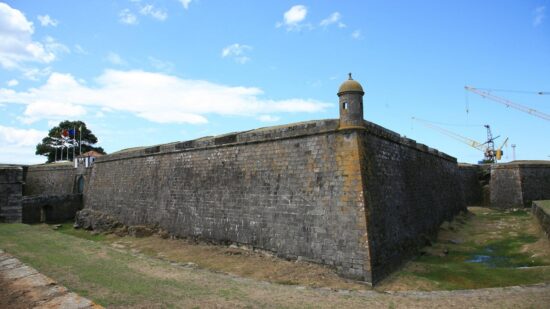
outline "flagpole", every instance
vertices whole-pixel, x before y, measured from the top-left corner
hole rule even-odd
[[[82,125],[80,125],[79,129],[80,133],[79,131],[80,135],[79,144],[79,155],[82,155],[81,151],[81,147],[82,133]]]
[[[73,138],[73,163],[76,159],[75,155],[75,151],[76,135],[76,127],[73,127],[73,135],[74,133]]]

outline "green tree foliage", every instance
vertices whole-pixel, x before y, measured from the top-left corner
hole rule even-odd
[[[99,153],[105,154],[105,153],[102,147],[93,147],[98,141],[97,137],[87,128],[85,123],[81,121],[67,121],[60,122],[58,126],[53,127],[45,138],[36,147],[36,154],[46,156],[48,164],[57,160],[73,160],[73,147],[75,156],[79,156],[79,143],[81,139],[82,146],[81,144],[82,153],[93,150]],[[63,131],[66,130],[68,131],[76,129],[76,134],[63,138]],[[79,132],[81,128],[83,132]]]

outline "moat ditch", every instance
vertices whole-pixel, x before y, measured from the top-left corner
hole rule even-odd
[[[283,306],[308,303],[322,297],[327,307],[365,301],[366,294],[374,301],[383,300],[382,304],[391,304],[395,299],[386,297],[387,293],[373,293],[372,288],[361,283],[340,278],[328,267],[301,261],[290,261],[278,258],[269,253],[237,245],[228,246],[216,245],[189,240],[164,238],[159,235],[140,238],[93,233],[89,231],[73,229],[71,222],[60,226],[44,225],[0,224],[0,247],[76,292],[101,304],[113,307],[150,307],[154,304],[188,305],[198,303],[205,308],[219,303],[259,305],[277,303]],[[436,242],[422,250],[420,255],[375,287],[375,291],[419,291],[449,290],[526,285],[550,281],[550,243],[527,210],[500,211],[471,206],[469,213],[460,215],[452,222],[443,224]],[[514,302],[539,301],[522,293]],[[459,298],[442,296],[439,300],[457,302]],[[318,295],[305,301],[304,294]],[[288,296],[280,300],[281,295]]]
[[[431,246],[425,247],[417,258],[404,265],[400,270],[376,286],[375,290],[450,290],[507,286],[545,282],[550,282],[550,242],[544,236],[535,220],[527,210],[521,209],[502,211],[478,207],[470,207],[469,211],[442,225],[438,237]],[[369,289],[364,284],[341,278],[331,269],[324,266],[302,261],[290,261],[278,258],[267,252],[237,245],[226,246],[216,245],[184,239],[163,239],[157,235],[140,238],[98,234],[73,229],[71,224],[65,224],[57,231],[75,236],[108,243],[113,247],[176,263],[275,283],[356,290]]]

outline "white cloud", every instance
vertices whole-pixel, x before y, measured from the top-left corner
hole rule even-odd
[[[41,101],[39,100],[27,105],[22,117],[18,117],[20,121],[25,124],[31,124],[39,120],[44,119],[54,119],[65,118],[67,117],[72,118],[83,115],[87,112],[82,106],[70,104],[71,103],[62,103],[51,101]]]
[[[54,19],[53,19],[48,15],[38,15],[37,17],[40,22],[41,26],[47,27],[50,26],[55,27],[58,25],[58,21]]]
[[[48,133],[32,129],[22,129],[0,125],[0,150],[0,163],[24,164],[35,163],[40,163],[45,161],[44,157],[34,156],[36,146]]]
[[[112,52],[109,52],[106,57],[107,61],[115,65],[125,65],[126,63],[126,62],[121,56],[116,53]]]
[[[168,16],[166,11],[161,9],[155,8],[152,4],[148,4],[144,6],[138,11],[143,15],[146,16],[150,16],[160,21],[164,21]]]
[[[23,72],[22,72],[24,77],[30,80],[36,81],[43,77],[49,76],[51,73],[51,67],[46,67],[44,68],[21,68]]]
[[[19,84],[18,80],[14,79],[12,79],[8,81],[7,84],[10,87],[14,87],[18,85]]]
[[[191,0],[178,0],[186,10],[188,9],[190,4],[193,1]]]
[[[305,19],[307,15],[307,7],[303,5],[294,5],[287,11],[283,15],[283,22],[276,23],[276,27],[285,26],[288,31],[292,31],[294,30],[299,31],[305,26],[311,26],[302,24]]]
[[[164,72],[169,72],[173,71],[174,67],[174,64],[168,61],[164,61],[156,58],[154,57],[148,57],[148,59],[152,67],[159,71]]]
[[[280,117],[276,116],[268,115],[259,115],[258,120],[259,120],[263,122],[276,122],[280,120]]]
[[[70,49],[66,46],[65,45],[58,42],[52,37],[50,36],[46,36],[44,40],[44,43],[46,50],[50,51],[56,55],[58,55],[62,53],[70,53]]]
[[[342,22],[341,21],[341,14],[338,12],[333,12],[330,16],[325,19],[324,19],[320,22],[320,26],[325,27],[327,27],[333,24],[335,24],[340,28],[344,28],[347,26]]]
[[[352,32],[351,37],[354,39],[360,39],[362,38],[362,34],[360,30],[356,30]]]
[[[132,13],[129,9],[123,9],[119,14],[119,22],[129,25],[134,25],[138,23],[138,21],[136,15]]]
[[[83,55],[87,55],[88,53],[81,45],[77,44],[75,44],[74,47],[74,51],[79,54]]]
[[[545,14],[546,8],[545,6],[540,6],[536,8],[533,13],[534,15],[533,22],[533,26],[537,27],[538,26],[543,22],[546,16]]]
[[[0,66],[9,69],[22,69],[22,63],[29,62],[50,63],[56,59],[55,51],[50,49],[42,43],[33,40],[32,37],[34,30],[33,23],[27,20],[21,11],[12,8],[8,5],[0,2]]]
[[[0,103],[17,103],[27,105],[23,119],[29,123],[41,119],[58,119],[62,116],[82,116],[88,107],[128,112],[151,121],[161,123],[188,123],[195,124],[206,123],[208,114],[245,116],[254,117],[271,113],[311,113],[325,110],[331,104],[309,99],[266,100],[261,98],[262,90],[252,87],[233,87],[201,80],[182,79],[171,75],[141,71],[108,70],[96,79],[96,87],[89,87],[79,82],[70,74],[53,73],[45,84],[37,88],[31,88],[26,91],[17,92],[11,89],[0,89]]]
[[[246,52],[252,49],[252,47],[250,46],[236,43],[234,44],[229,45],[222,49],[222,57],[224,58],[228,57],[232,58],[238,63],[243,64],[249,61],[250,59],[249,57],[245,55]]]

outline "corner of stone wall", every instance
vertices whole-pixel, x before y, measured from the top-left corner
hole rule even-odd
[[[359,248],[363,250],[364,258],[362,262],[362,280],[367,282],[373,284],[373,271],[371,261],[371,244],[368,221],[370,217],[368,192],[366,189],[366,179],[369,167],[365,165],[365,159],[366,153],[364,147],[363,139],[365,138],[364,129],[360,128],[345,129],[340,131],[343,136],[347,136],[354,140],[350,143],[351,149],[346,149],[342,150],[348,155],[346,165],[353,170],[353,172],[356,177],[347,179],[346,187],[354,186],[353,190],[360,193],[356,202],[358,206],[357,215],[362,218],[357,222],[361,224],[360,229],[363,232],[360,238]]]
[[[344,179],[344,187],[346,191],[342,196],[342,202],[352,207],[356,214],[354,217],[356,218],[355,226],[350,226],[349,229],[355,229],[358,237],[353,241],[357,241],[357,263],[339,272],[343,276],[372,283],[372,272],[370,260],[370,255],[367,219],[368,215],[367,208],[365,204],[365,186],[363,169],[361,168],[363,155],[361,137],[362,128],[355,127],[353,128],[346,128],[338,130],[338,137],[342,146],[338,150],[338,169],[343,170],[346,176]]]

